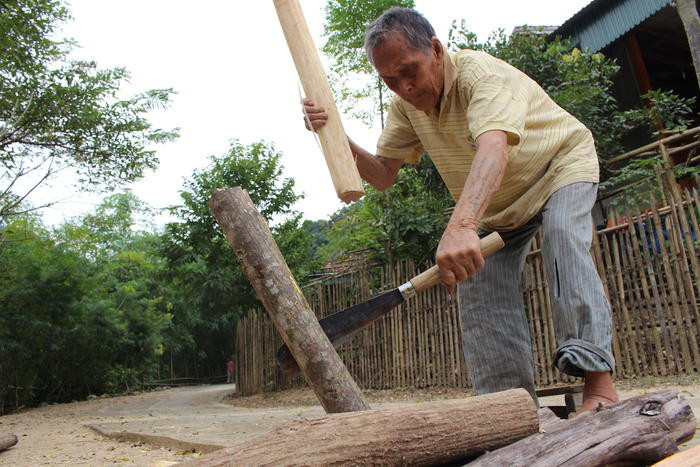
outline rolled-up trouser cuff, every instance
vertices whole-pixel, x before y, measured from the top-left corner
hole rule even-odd
[[[553,361],[555,366],[564,373],[572,376],[583,377],[585,371],[607,371],[612,372],[615,366],[614,359],[611,353],[602,348],[588,342],[578,339],[570,339],[558,348],[554,354]]]

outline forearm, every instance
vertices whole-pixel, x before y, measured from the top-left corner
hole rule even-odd
[[[452,215],[448,223],[448,228],[454,228],[461,229],[465,228],[476,230],[480,219],[488,206],[494,192],[499,188],[504,175],[508,159],[507,154],[507,147],[504,136],[503,141],[499,139],[492,139],[479,146],[474,157],[468,177],[461,195],[455,207]]]
[[[348,138],[351,150],[355,158],[357,167],[361,177],[377,189],[381,191],[385,190],[394,183],[398,169],[402,165],[402,161],[398,160],[394,160],[374,155],[364,149]]]

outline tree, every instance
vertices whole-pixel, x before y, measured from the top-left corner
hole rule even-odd
[[[40,402],[65,401],[84,397],[89,394],[112,393],[131,390],[156,374],[159,355],[163,352],[164,334],[171,320],[169,295],[161,279],[165,263],[157,254],[157,235],[134,229],[135,217],[143,213],[142,203],[130,193],[111,195],[93,213],[69,221],[52,232],[44,228],[35,216],[12,216],[3,231],[5,245],[0,256],[0,342],[0,399],[9,385],[22,387],[20,404],[34,405]]]
[[[208,201],[215,189],[239,186],[246,190],[262,215],[270,221],[278,221],[272,230],[278,244],[298,282],[303,282],[314,266],[311,256],[311,238],[300,224],[300,218],[292,209],[292,205],[302,197],[294,192],[294,180],[282,176],[281,156],[272,145],[260,142],[245,146],[234,139],[226,155],[210,158],[209,166],[192,174],[180,194],[183,203],[172,211],[181,220],[168,224],[163,237],[163,254],[168,260],[166,279],[173,293],[173,321],[167,351],[172,350],[180,366],[172,371],[188,374],[199,373],[215,375],[221,372],[223,363],[233,352],[234,325],[238,318],[259,307],[259,303],[229,246],[209,210]]]
[[[383,193],[369,187],[363,200],[348,211],[346,215],[334,223],[326,233],[329,243],[320,248],[323,258],[327,260],[337,257],[339,253],[364,249],[369,249],[373,259],[393,264],[399,258],[410,258],[426,265],[432,265],[434,254],[447,222],[445,210],[454,203],[441,179],[435,180],[435,170],[431,160],[425,155],[418,166],[406,165],[400,170],[395,183]]]
[[[389,8],[395,6],[413,8],[414,0],[328,0],[326,6],[326,21],[324,25],[324,35],[328,38],[322,49],[325,54],[334,61],[331,67],[331,84],[335,92],[340,108],[371,126],[374,116],[379,113],[382,128],[384,125],[384,113],[386,105],[390,102],[390,92],[371,65],[363,49],[364,37],[367,26]]]
[[[72,171],[77,174],[80,187],[85,190],[110,189],[142,177],[146,170],[155,168],[159,162],[151,145],[172,140],[177,137],[177,130],[154,129],[145,116],[152,109],[166,107],[173,91],[169,89],[152,89],[126,99],[118,97],[121,85],[130,77],[124,68],[101,69],[93,62],[70,60],[69,55],[74,44],[66,39],[57,41],[52,39],[59,25],[71,16],[61,0],[7,0],[2,2],[2,14],[0,18],[0,46],[3,51],[0,62],[0,218],[39,208],[26,207],[25,200],[38,187],[55,174],[64,171]],[[30,188],[19,189],[23,183]]]

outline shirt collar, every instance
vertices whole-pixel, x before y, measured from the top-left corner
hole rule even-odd
[[[445,50],[443,65],[444,73],[443,91],[441,97],[439,110],[432,109],[426,112],[427,115],[438,120],[440,115],[444,109],[454,86],[457,77],[456,68],[453,57],[453,53]]]
[[[445,52],[444,69],[444,81],[443,94],[441,100],[441,109],[443,104],[447,97],[451,92],[457,77],[456,68],[452,52],[447,51]]]

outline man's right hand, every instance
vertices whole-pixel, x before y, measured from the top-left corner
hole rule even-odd
[[[304,120],[306,129],[316,131],[327,123],[328,115],[323,108],[315,106],[313,102],[308,98],[304,98],[302,101],[302,110],[304,114]]]

